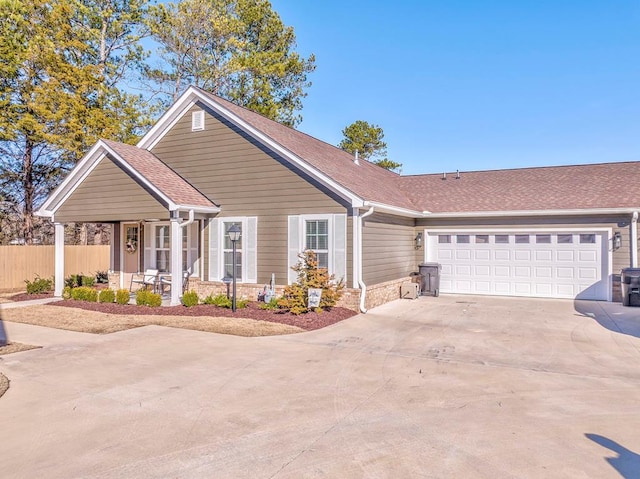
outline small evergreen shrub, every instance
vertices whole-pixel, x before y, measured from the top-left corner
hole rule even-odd
[[[136,292],[136,304],[141,305],[153,307],[157,307],[161,306],[162,299],[160,294],[154,293],[150,291],[145,289],[141,289]]]
[[[115,294],[115,299],[116,303],[122,305],[129,304],[130,299],[130,295],[128,290],[126,289],[118,289]]]
[[[113,290],[109,289],[104,289],[99,292],[98,299],[99,303],[113,303],[115,300],[115,293]]]
[[[71,299],[71,292],[72,288],[68,286],[66,286],[63,288],[62,297],[63,299],[67,300]]]
[[[329,275],[327,269],[319,267],[315,252],[308,250],[299,255],[300,261],[292,268],[297,274],[298,278],[297,282],[285,287],[283,297],[278,300],[279,307],[295,315],[302,314],[308,312],[308,292],[309,288],[315,288],[322,289],[322,294],[318,308],[314,308],[315,312],[320,312],[325,309],[329,309],[335,305],[343,294],[344,284],[342,279],[336,284],[333,275]]]
[[[260,304],[260,309],[274,311],[280,309],[279,304],[278,306],[279,298],[274,297],[268,302]]]
[[[98,283],[103,284],[107,284],[108,282],[108,271],[97,271],[95,277],[95,281]]]
[[[93,287],[95,283],[95,278],[90,276],[81,276],[81,280],[82,286],[91,287]]]
[[[40,278],[37,274],[33,281],[25,280],[26,286],[26,290],[27,294],[32,294],[45,293],[51,291],[53,288],[53,279],[49,278],[50,279]]]
[[[72,288],[82,286],[82,275],[74,274],[71,275],[65,278],[65,286]]]
[[[91,302],[96,302],[98,298],[98,291],[90,287],[80,286],[81,287],[71,288],[71,298],[74,300],[84,301]]]
[[[203,303],[205,304],[214,305],[220,307],[227,308],[231,308],[232,304],[231,303],[231,299],[224,294],[219,294],[215,296],[210,295],[204,299]]]
[[[227,297],[225,294],[219,294],[215,296],[208,295],[203,301],[203,304],[213,305],[224,308],[231,309],[232,307],[232,299]],[[239,309],[246,308],[250,300],[242,298],[237,298],[236,303],[236,308]]]
[[[198,305],[199,301],[198,295],[195,291],[191,290],[192,291],[185,292],[182,297],[182,304],[186,307],[191,307],[197,305]]]

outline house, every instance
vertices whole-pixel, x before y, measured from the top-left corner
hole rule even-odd
[[[112,223],[110,285],[128,288],[131,274],[151,267],[180,277],[185,269],[190,275],[190,286],[202,295],[225,290],[223,279],[231,275],[231,245],[227,231],[233,223],[241,228],[237,271],[239,294],[254,298],[274,274],[279,287],[296,280],[291,269],[303,249],[314,249],[322,265],[347,284],[344,305],[364,310],[399,297],[399,287],[424,261],[442,264],[440,292],[606,300],[619,299],[621,268],[638,265],[637,221],[640,197],[630,185],[640,184],[640,163],[635,162],[403,176],[390,172],[310,136],[270,120],[195,87],[190,87],[135,146],[101,140],[89,151],[38,211],[56,224],[56,295],[62,295],[64,224],[68,222]],[[181,291],[175,287],[170,296],[173,304],[179,303]]]

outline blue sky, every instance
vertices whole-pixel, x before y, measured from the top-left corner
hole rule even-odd
[[[512,0],[334,1],[270,0],[286,24],[294,27],[300,54],[316,54],[317,70],[310,77],[311,81],[298,129],[335,145],[342,139],[341,130],[355,120],[364,120],[383,127],[390,159],[403,163],[403,174],[521,167],[640,160],[640,0]]]

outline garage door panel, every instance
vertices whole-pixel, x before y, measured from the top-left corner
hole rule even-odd
[[[480,261],[485,261],[490,260],[490,252],[487,248],[482,250],[475,250],[474,252],[474,256],[475,260]]]
[[[500,249],[496,249],[494,253],[494,258],[499,261],[508,261],[511,259],[511,255],[509,250]]]
[[[534,251],[535,256],[534,257],[536,261],[552,261],[553,257],[553,254],[551,250],[537,250],[539,251]]]
[[[453,238],[470,239],[447,244],[430,243],[428,257],[435,258],[442,264],[441,292],[568,298],[607,299],[609,292],[608,273],[607,234],[590,232],[554,233],[541,232],[481,233],[482,242],[477,242],[475,233],[450,233]],[[579,240],[588,235],[591,240]],[[529,243],[523,240],[528,237]]]
[[[471,259],[471,250],[465,249],[461,250],[459,250],[455,251],[455,258],[458,260],[467,260]]]
[[[574,252],[572,251],[562,250],[558,250],[556,253],[556,260],[559,261],[564,261],[573,262],[574,260]]]

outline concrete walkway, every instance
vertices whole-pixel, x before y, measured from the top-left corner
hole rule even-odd
[[[11,388],[0,400],[2,477],[93,478],[322,478],[636,478],[640,467],[640,338],[635,334],[639,310],[598,303],[461,296],[444,296],[410,301],[397,301],[319,331],[267,338],[243,338],[152,326],[100,336],[63,332],[55,345],[2,357],[0,370],[11,379]],[[7,323],[13,341],[28,342],[48,333]]]
[[[9,302],[4,303],[0,303],[0,310],[5,309],[10,309],[27,307],[35,305],[40,305],[61,300],[57,297],[51,297],[49,298],[45,298],[25,301]]]

